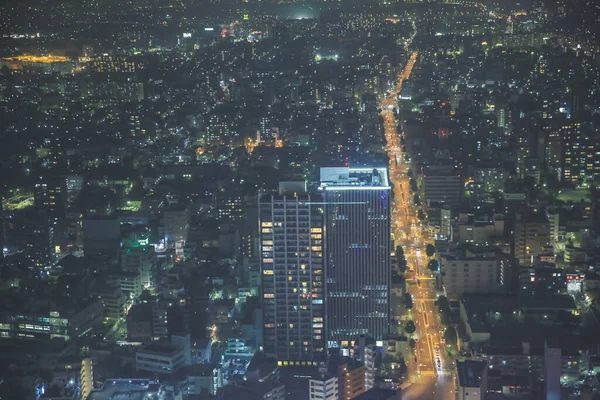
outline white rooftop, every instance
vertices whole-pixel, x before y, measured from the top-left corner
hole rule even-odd
[[[358,168],[348,167],[320,167],[320,190],[350,190],[373,189],[390,189],[387,168],[375,167],[362,167]]]

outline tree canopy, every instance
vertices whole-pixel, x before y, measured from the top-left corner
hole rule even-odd
[[[436,252],[436,251],[435,247],[431,244],[427,244],[426,247],[426,253],[428,257],[432,257]]]

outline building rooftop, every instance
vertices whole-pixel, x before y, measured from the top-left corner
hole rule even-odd
[[[322,167],[320,170],[320,190],[356,190],[373,188],[382,189],[390,188],[387,169],[378,167],[364,167],[360,168],[340,167]]]
[[[535,295],[522,295],[519,299],[519,304],[522,308],[532,310],[576,310],[577,307],[572,296],[565,294],[539,293]]]
[[[277,390],[284,390],[284,385],[275,381],[266,381],[262,382],[245,382],[244,384],[237,386],[231,386],[233,385],[222,387],[219,391],[218,398],[224,400],[237,400],[241,399],[252,400],[261,400],[270,396],[270,392]]]
[[[384,400],[401,399],[400,391],[391,389],[379,388],[373,388],[357,396],[352,400]]]
[[[481,383],[483,377],[487,367],[487,363],[483,361],[467,360],[461,362],[457,362],[458,380],[459,386],[464,387],[476,388],[480,387]]]
[[[142,353],[159,355],[164,356],[171,356],[176,354],[182,350],[179,347],[172,345],[169,343],[152,343],[147,345],[140,349],[137,353]]]
[[[168,397],[165,395],[159,395],[157,394],[159,386],[146,379],[135,379],[131,380],[121,379],[116,379],[114,380],[108,380],[101,389],[93,390],[88,397],[89,400],[142,400],[148,398],[149,394],[155,395],[154,399],[162,399]]]

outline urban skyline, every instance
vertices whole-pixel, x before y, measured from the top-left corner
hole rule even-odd
[[[600,41],[600,2],[587,0],[425,0],[259,0],[81,0],[21,0],[0,6],[0,394],[2,400],[178,399],[183,400],[341,400],[600,399]]]

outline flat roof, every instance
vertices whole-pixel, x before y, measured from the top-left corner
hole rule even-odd
[[[92,391],[88,397],[89,400],[143,400],[148,392],[155,393],[158,388],[147,380],[138,380],[129,381],[125,380],[108,380],[101,389],[96,389]]]
[[[152,354],[164,356],[172,356],[182,351],[182,349],[172,345],[169,343],[152,343],[138,350],[137,354],[144,353],[148,354]]]
[[[320,167],[320,190],[343,190],[390,189],[387,168],[381,167]]]
[[[533,295],[522,295],[519,299],[519,303],[522,308],[530,310],[576,310],[577,307],[572,296],[567,294],[540,293]]]
[[[476,388],[480,387],[483,376],[487,367],[487,363],[484,361],[466,360],[461,362],[457,362],[457,366],[458,378],[459,386],[463,387]]]
[[[354,400],[385,400],[396,399],[398,395],[398,391],[393,389],[383,388],[372,388],[367,391],[361,394],[354,398]]]

